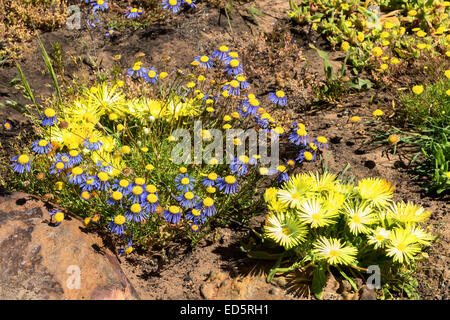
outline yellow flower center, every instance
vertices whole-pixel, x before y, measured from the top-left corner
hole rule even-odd
[[[238,58],[239,56],[237,52],[231,52],[230,51],[229,56],[233,58]]]
[[[130,211],[134,213],[139,213],[141,211],[141,207],[140,204],[136,203],[132,205],[131,204]]]
[[[17,161],[21,164],[24,164],[29,162],[29,160],[30,160],[28,155],[20,155]]]
[[[324,143],[323,144],[327,143],[327,138],[323,137],[324,136],[320,136],[316,138],[318,139],[316,140],[320,143]]]
[[[40,140],[38,144],[41,148],[42,147],[47,146],[48,142],[45,140]]]
[[[86,191],[84,191],[81,193],[81,197],[84,199],[88,200],[90,197],[90,193]]]
[[[147,197],[147,201],[151,203],[156,203],[158,200],[156,195],[152,193],[153,194],[149,194]]]
[[[118,225],[120,225],[124,224],[126,220],[124,216],[123,215],[119,215],[114,218],[114,223]]]
[[[285,172],[286,171],[286,167],[283,165],[281,165],[277,167],[277,170],[280,172]]]
[[[202,56],[200,59],[201,62],[205,63],[209,61],[209,57],[206,56]]]
[[[195,216],[199,216],[201,213],[201,211],[196,209],[192,209],[192,214]]]
[[[186,192],[184,196],[186,198],[184,199],[191,200],[194,198],[194,194],[191,192],[187,192],[187,194]]]
[[[62,212],[58,211],[54,216],[55,221],[58,223],[62,222],[64,219],[64,214]]]
[[[78,156],[79,152],[78,154],[78,151],[74,150],[70,150],[72,151],[69,151],[69,155],[72,157],[74,157]]]
[[[210,207],[214,205],[214,200],[212,198],[208,197],[204,199],[203,203],[205,207]]]
[[[216,192],[216,188],[211,186],[212,187],[207,187],[206,190],[207,192],[212,194]]]
[[[177,206],[170,206],[169,208],[169,212],[173,214],[178,214],[180,212],[180,208]]]
[[[405,243],[399,243],[396,247],[398,250],[403,252],[404,250],[405,252],[406,247],[407,247]]]
[[[150,78],[154,78],[156,76],[156,72],[152,70],[151,69],[148,73],[148,75]]]
[[[185,185],[189,184],[190,182],[189,178],[185,178],[187,177],[183,178],[182,177],[181,182],[184,186]]]
[[[182,168],[179,168],[179,172],[183,174],[187,172],[187,168],[183,167],[180,167]]]
[[[356,224],[360,224],[361,222],[361,218],[357,215],[355,215],[354,217],[353,215],[352,222]]]
[[[219,51],[224,52],[226,52],[230,49],[226,46],[221,46],[219,49]]]
[[[239,86],[239,82],[235,80],[233,80],[230,82],[230,86],[234,88],[240,87]]]
[[[157,191],[157,189],[155,185],[147,185],[146,190],[148,191],[146,192],[152,193],[156,193]]]
[[[319,221],[321,217],[319,213],[314,213],[313,215],[312,213],[311,219],[315,221]]]
[[[137,178],[136,177],[135,182],[137,185],[141,185],[145,184],[145,179],[143,178]]]
[[[107,173],[103,172],[99,172],[101,173],[98,173],[97,177],[103,182],[106,182],[108,179],[109,178]]]
[[[123,195],[122,193],[118,191],[114,191],[112,194],[112,198],[117,201],[122,199]]]
[[[54,117],[56,113],[54,109],[50,108],[46,108],[48,109],[45,109],[44,113],[46,117],[50,118]]]
[[[64,167],[64,163],[62,162],[57,162],[55,166],[57,168],[55,169],[62,170]]]
[[[225,182],[228,184],[234,184],[236,182],[236,178],[233,176],[229,176],[225,177]]]
[[[336,257],[339,255],[339,251],[334,249],[331,249],[329,252],[329,253],[331,256]]]
[[[310,152],[306,151],[305,153],[304,151],[304,156],[307,161],[311,161],[313,158],[313,156]]]
[[[280,90],[281,91],[277,91],[276,94],[277,97],[282,98],[286,95],[285,94],[284,92]]]
[[[380,241],[384,240],[384,236],[380,234],[377,234],[375,238],[376,238],[376,240]]]
[[[142,194],[143,190],[142,187],[138,186],[136,186],[132,189],[132,193],[136,195],[138,195]]]
[[[124,188],[128,187],[129,183],[127,180],[123,179],[119,181],[119,185]]]
[[[234,68],[238,66],[239,65],[239,61],[235,59],[232,59],[230,62],[230,66]]]
[[[77,175],[79,175],[83,173],[83,169],[80,167],[76,167],[72,169],[72,174],[76,176]]]
[[[213,172],[214,173],[209,173],[208,175],[208,179],[214,181],[216,180],[218,176],[217,175],[217,174]]]
[[[281,232],[285,235],[287,236],[291,234],[291,230],[289,228],[285,227],[286,228],[282,228]]]

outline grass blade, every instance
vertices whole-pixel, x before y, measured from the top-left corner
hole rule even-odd
[[[56,75],[50,61],[49,57],[41,40],[38,34],[37,36],[38,40],[42,53],[43,58],[47,68],[52,78],[55,89],[60,103],[62,103],[62,98],[58,82],[56,76]]]

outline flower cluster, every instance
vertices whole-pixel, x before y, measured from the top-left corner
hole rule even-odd
[[[317,264],[325,263],[334,266],[347,266],[357,268],[365,267],[375,261],[386,261],[390,263],[409,264],[414,262],[420,252],[432,243],[434,237],[419,225],[428,220],[431,213],[422,207],[409,202],[393,202],[394,188],[388,181],[378,178],[368,178],[360,180],[355,184],[338,181],[336,175],[324,172],[323,176],[317,173],[304,173],[293,176],[280,188],[270,188],[266,190],[264,197],[270,212],[267,216],[264,227],[264,235],[286,249],[303,248],[307,249],[299,259]]]

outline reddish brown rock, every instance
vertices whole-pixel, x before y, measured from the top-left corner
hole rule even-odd
[[[0,193],[0,299],[138,299],[137,294],[120,267],[119,262],[112,252],[103,246],[102,239],[96,235],[84,232],[83,223],[75,216],[68,217],[58,226],[54,226],[49,223],[48,210],[43,202],[32,196],[24,193],[14,192],[10,193]]]

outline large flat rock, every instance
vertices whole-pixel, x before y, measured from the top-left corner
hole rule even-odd
[[[85,232],[82,222],[76,217],[67,217],[58,227],[50,224],[49,208],[44,203],[33,196],[24,193],[14,192],[0,193],[0,299],[96,299],[138,299],[137,294],[123,272],[115,255],[103,245],[102,239],[97,235]]]

